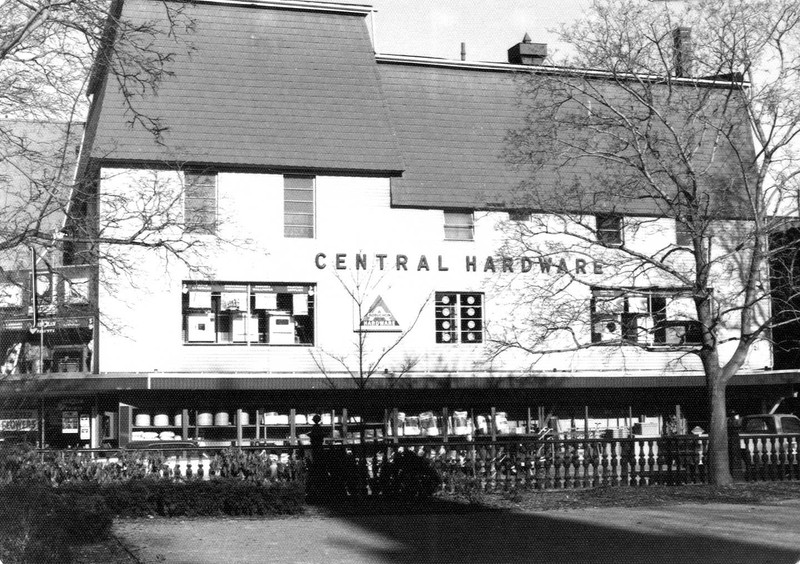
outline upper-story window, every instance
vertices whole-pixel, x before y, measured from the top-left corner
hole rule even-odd
[[[12,282],[0,282],[0,308],[18,308],[23,306],[23,285]]]
[[[684,247],[690,247],[693,243],[692,238],[693,234],[691,230],[687,224],[676,219],[675,224],[676,245]]]
[[[615,214],[598,214],[596,217],[596,233],[598,242],[604,245],[615,246],[621,246],[623,243],[623,216]]]
[[[311,176],[284,176],[284,236],[294,238],[315,238],[315,178]]]
[[[483,322],[484,316],[483,305],[484,297],[483,293],[467,292],[463,293],[451,292],[436,292],[435,297],[435,327],[436,343],[446,344],[455,343],[483,343]]]
[[[202,233],[212,233],[216,232],[217,216],[217,173],[204,171],[185,171],[184,176],[184,186],[185,190],[184,197],[184,212],[185,224],[187,231]]]
[[[691,293],[687,290],[673,289],[631,289],[609,290],[594,289],[592,293],[591,306],[592,328],[592,342],[623,342],[651,346],[679,346],[700,344],[702,338],[700,325],[696,319],[695,307]]]
[[[531,220],[531,213],[527,211],[523,210],[510,210],[509,213],[509,221],[524,222]]]
[[[462,212],[444,211],[444,228],[445,240],[449,240],[470,241],[474,240],[474,219],[472,211]]]
[[[304,284],[263,282],[255,283],[201,282],[187,281],[183,283],[182,305],[183,317],[183,343],[213,344],[313,345],[314,341],[315,284]]]

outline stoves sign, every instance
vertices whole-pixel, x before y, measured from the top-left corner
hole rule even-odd
[[[25,432],[38,430],[38,419],[36,410],[14,410],[12,411],[0,411],[0,432]]]

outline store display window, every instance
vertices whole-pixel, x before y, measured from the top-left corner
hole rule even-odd
[[[435,297],[435,333],[436,343],[443,344],[466,343],[464,344],[483,343],[483,294],[472,292],[467,293],[447,292],[436,292]]]
[[[700,325],[697,321],[693,299],[690,291],[686,289],[623,289],[617,290],[593,289],[591,304],[592,328],[592,342],[623,342],[649,346],[680,346],[700,344],[702,338]]]
[[[187,281],[183,283],[182,294],[183,328],[183,342],[191,344],[223,344],[284,345],[314,345],[314,311],[316,287],[312,284],[199,282]]]

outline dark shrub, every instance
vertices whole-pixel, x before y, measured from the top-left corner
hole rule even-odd
[[[376,481],[378,492],[383,495],[405,499],[410,499],[430,496],[439,489],[441,481],[439,474],[429,460],[410,451],[396,452],[392,460],[382,464]]]

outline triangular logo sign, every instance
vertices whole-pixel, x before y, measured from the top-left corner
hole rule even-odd
[[[379,296],[373,303],[361,320],[361,329],[367,331],[397,331],[401,330],[400,326],[394,315],[390,311],[382,297]]]

